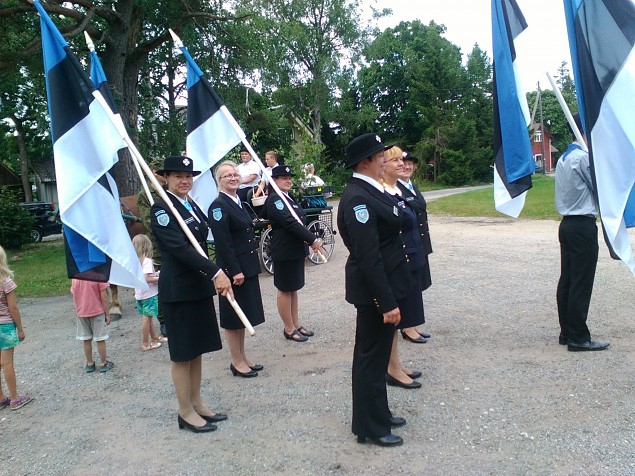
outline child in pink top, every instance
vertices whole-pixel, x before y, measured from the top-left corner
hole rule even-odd
[[[14,364],[14,350],[25,338],[20,314],[17,304],[16,296],[14,291],[17,287],[13,280],[13,272],[9,269],[5,250],[0,245],[0,364],[10,396],[5,396],[0,385],[0,409],[10,406],[11,410],[17,410],[32,401],[31,397],[27,395],[19,396],[17,392]]]
[[[109,371],[114,367],[114,363],[107,360],[106,347],[106,341],[109,337],[106,331],[106,325],[110,324],[110,320],[108,300],[108,283],[72,279],[71,290],[76,310],[77,320],[77,340],[83,341],[84,354],[86,359],[85,372],[90,373],[96,371],[96,364],[93,358],[92,341],[96,341],[97,348],[100,359],[99,371],[103,373]]]

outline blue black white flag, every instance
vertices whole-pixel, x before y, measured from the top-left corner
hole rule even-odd
[[[121,217],[117,188],[107,171],[117,162],[117,151],[125,145],[122,134],[116,127],[112,113],[106,104],[99,101],[101,96],[60,33],[39,2],[35,0],[34,5],[39,10],[47,91],[56,173],[60,215],[65,227],[65,241],[68,272],[68,277],[95,281],[108,282],[129,287],[146,288],[144,274]]]
[[[529,137],[528,128],[530,117],[525,93],[520,83],[519,75],[516,70],[516,54],[514,41],[519,34],[527,28],[527,24],[522,13],[515,0],[492,0],[492,36],[494,59],[493,67],[494,71],[493,91],[494,103],[494,118],[493,122],[494,136],[494,197],[496,210],[512,217],[518,217],[524,205],[526,193],[532,186],[531,176],[534,172],[535,168]]]
[[[635,55],[633,51],[635,43],[635,0],[564,0],[565,13],[579,110],[590,151],[591,172],[594,178],[601,218],[607,243],[612,252],[625,262],[635,276],[635,262],[626,227],[635,225],[632,221],[635,217],[634,202],[632,195],[635,182]]]
[[[217,188],[210,169],[218,162],[246,136],[204,75],[185,47],[181,45],[180,49],[185,57],[187,65],[187,88],[188,92],[187,123],[186,155],[194,160],[194,168],[203,172],[195,179],[190,195],[206,213],[210,205],[217,195]]]

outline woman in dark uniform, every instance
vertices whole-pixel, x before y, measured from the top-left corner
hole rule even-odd
[[[403,153],[403,165],[402,174],[397,183],[398,186],[402,192],[402,196],[415,212],[417,216],[418,227],[421,238],[424,264],[421,269],[421,286],[423,292],[430,287],[432,283],[428,255],[432,253],[432,249],[428,223],[427,206],[425,199],[420,191],[412,180],[412,177],[416,169],[417,158],[406,152]],[[414,327],[401,329],[401,334],[403,338],[411,342],[420,344],[427,342],[427,339],[431,337],[429,333],[423,332]]]
[[[172,363],[171,372],[179,406],[178,423],[180,429],[188,429],[194,432],[208,432],[216,429],[214,422],[225,420],[228,416],[210,411],[202,402],[200,393],[202,364],[202,354],[222,348],[212,297],[215,293],[215,287],[223,296],[232,290],[230,281],[220,268],[201,255],[192,245],[179,225],[170,208],[163,200],[159,198],[151,208],[151,227],[162,255],[162,268],[159,280],[159,298],[162,304],[167,330],[170,336],[169,350]],[[172,156],[165,159],[163,169],[156,172],[164,176],[167,182],[167,195],[174,207],[205,252],[208,232],[207,217],[187,195],[193,185],[193,176],[201,173],[193,170],[193,160],[183,156]]]
[[[298,222],[284,203],[282,199],[275,191],[271,189],[265,205],[267,216],[272,225],[271,250],[274,272],[274,285],[278,289],[277,304],[278,310],[284,324],[283,333],[286,339],[298,342],[308,341],[308,337],[314,336],[314,332],[306,329],[300,324],[298,314],[298,300],[297,291],[304,286],[304,265],[305,259],[308,254],[308,244],[315,253],[320,249],[321,243],[305,226],[306,217],[302,209],[288,194],[293,184],[292,178],[293,174],[288,166],[280,165],[272,169],[271,177],[280,189],[302,223]]]
[[[261,270],[257,251],[258,245],[252,224],[252,219],[237,195],[240,179],[236,164],[230,161],[224,161],[215,169],[215,178],[220,190],[219,195],[209,208],[208,222],[214,237],[217,263],[232,280],[234,297],[254,327],[265,321],[258,275]],[[219,305],[220,313],[220,325],[224,329],[231,356],[230,370],[233,375],[247,378],[258,376],[257,371],[262,370],[264,366],[257,364],[252,364],[246,356],[244,347],[245,333],[244,326],[227,300],[222,298]]]
[[[411,286],[410,290],[404,298],[398,300],[398,304],[401,314],[401,320],[397,327],[399,329],[410,328],[424,323],[424,313],[421,284],[421,269],[424,264],[424,256],[421,245],[421,237],[419,233],[416,213],[404,199],[401,191],[397,185],[398,178],[402,175],[403,159],[403,153],[400,148],[393,146],[385,152],[385,167],[383,179],[384,188],[396,206],[402,209],[403,219],[401,230],[404,251],[408,265]],[[413,379],[421,377],[421,372],[413,371],[403,367],[398,357],[398,344],[397,333],[395,332],[387,374],[387,381],[389,385],[412,389],[421,387],[421,383]]]

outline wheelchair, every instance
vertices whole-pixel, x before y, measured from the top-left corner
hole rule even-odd
[[[322,254],[327,261],[331,259],[334,249],[336,232],[333,228],[333,207],[327,204],[327,199],[333,195],[333,187],[329,186],[311,187],[304,189],[299,197],[299,203],[306,215],[307,228],[318,238],[322,240]],[[256,235],[259,240],[259,257],[262,268],[270,274],[273,274],[273,263],[270,252],[270,248],[272,228],[269,221],[260,217],[258,212],[260,208],[252,203],[251,191],[248,196],[247,209],[253,217],[252,221]],[[309,259],[314,264],[319,265],[325,263],[319,254],[310,252]]]

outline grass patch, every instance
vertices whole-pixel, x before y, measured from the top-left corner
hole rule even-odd
[[[480,190],[472,191],[440,198],[430,202],[428,206],[428,211],[433,214],[439,214],[466,217],[470,216],[489,217],[507,217],[495,210],[493,192],[492,187]],[[554,197],[555,178],[550,176],[536,175],[533,178],[533,187],[528,191],[524,207],[518,218],[559,220],[560,216],[556,211]]]
[[[17,252],[7,251],[9,266],[15,273],[14,280],[18,286],[17,293],[18,297],[40,297],[60,295],[69,293],[71,281],[67,276],[63,240],[56,240],[27,245]]]

